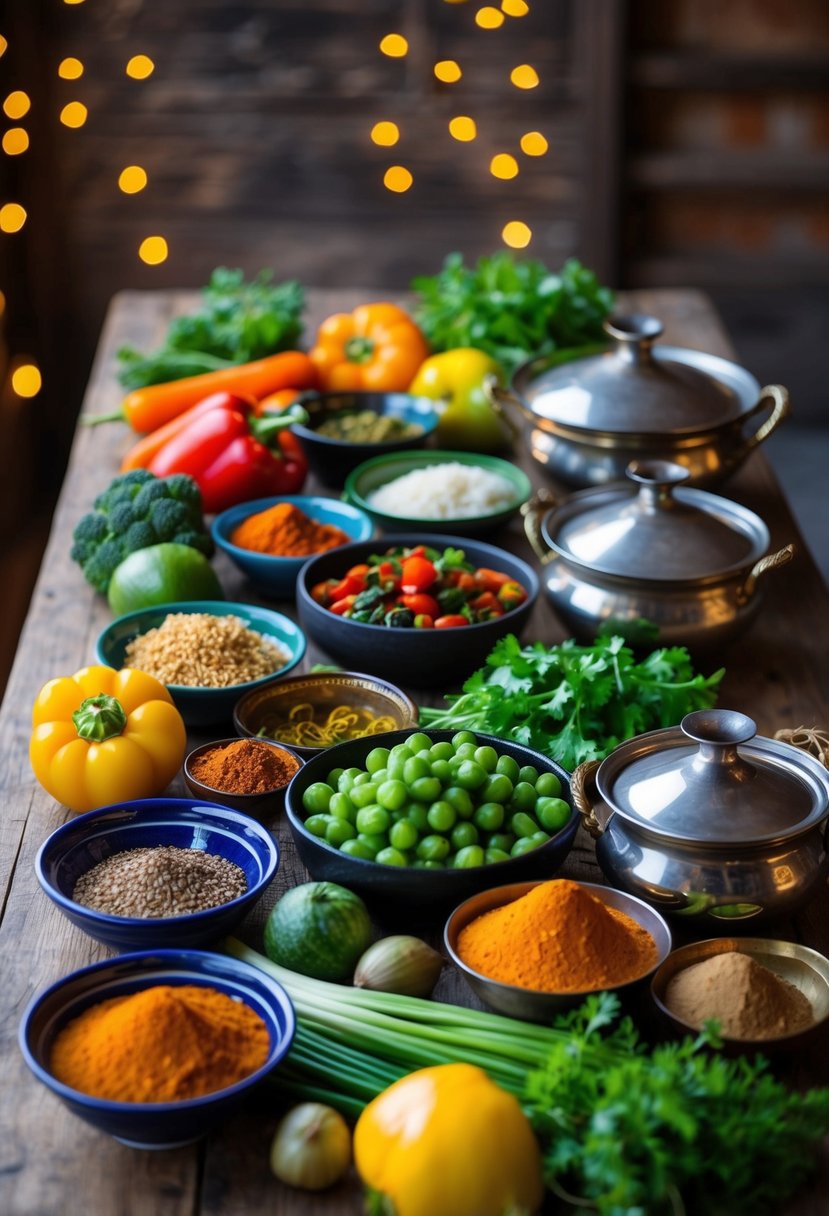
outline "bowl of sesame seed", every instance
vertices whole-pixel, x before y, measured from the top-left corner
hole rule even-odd
[[[101,808],[74,818],[49,835],[36,856],[35,870],[42,889],[72,923],[92,937],[120,951],[159,948],[199,948],[232,931],[268,887],[279,865],[279,848],[270,831],[247,814],[218,804],[189,799],[158,798],[126,802]]]

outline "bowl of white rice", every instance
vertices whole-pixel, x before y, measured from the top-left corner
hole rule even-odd
[[[515,514],[531,495],[531,483],[524,472],[506,460],[481,454],[438,450],[434,451],[402,451],[375,457],[358,466],[348,477],[345,484],[345,499],[369,514],[385,532],[399,532],[421,527],[432,532],[451,532],[466,535],[482,534],[499,526]]]

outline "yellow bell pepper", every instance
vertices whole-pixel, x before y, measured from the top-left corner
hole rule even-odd
[[[517,1100],[492,1082],[481,1068],[466,1064],[451,1064],[422,1069],[394,1083],[367,1106],[356,1124],[353,1143],[355,1164],[364,1183],[400,1216],[528,1216],[540,1207],[543,1191],[540,1153],[532,1129]]]
[[[316,368],[323,390],[329,392],[382,391],[404,391],[429,352],[426,341],[417,325],[402,308],[388,302],[378,302],[357,307],[352,313],[333,314],[321,325],[309,357]]]
[[[127,668],[117,671],[109,666],[89,666],[70,676],[50,680],[41,690],[33,706],[30,761],[37,780],[54,797],[75,812],[85,812],[103,805],[161,794],[182,764],[186,743],[185,725],[164,684],[140,670]]]

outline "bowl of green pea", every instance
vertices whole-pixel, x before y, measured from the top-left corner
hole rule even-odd
[[[300,858],[314,878],[343,884],[388,915],[403,912],[420,921],[434,921],[472,894],[504,883],[551,877],[563,863],[572,845],[579,822],[570,797],[569,774],[557,763],[530,748],[480,732],[408,729],[348,741],[325,750],[296,774],[286,793],[286,815]]]

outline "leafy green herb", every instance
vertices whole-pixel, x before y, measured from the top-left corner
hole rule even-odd
[[[553,1046],[545,1066],[529,1075],[525,1097],[544,1152],[546,1183],[561,1196],[569,1195],[601,1216],[679,1216],[682,1212],[721,1216],[775,1212],[814,1169],[816,1146],[829,1129],[829,1089],[792,1093],[770,1075],[763,1057],[728,1059],[703,1049],[718,1045],[712,1023],[699,1037],[646,1049],[628,1018],[606,1033],[618,1015],[618,998],[600,993],[555,1026],[569,1029],[569,1037]],[[606,1053],[601,1068],[596,1065],[600,1046]]]
[[[559,272],[553,272],[537,259],[518,260],[507,250],[480,258],[474,268],[465,266],[460,252],[448,255],[438,275],[416,277],[410,285],[418,298],[414,315],[435,352],[471,346],[489,353],[509,372],[531,355],[548,355],[554,352],[585,353],[582,348],[603,343],[602,322],[613,306],[613,293],[601,285],[593,272],[569,258]]]
[[[296,346],[302,331],[301,314],[304,304],[304,291],[296,280],[273,285],[273,271],[263,270],[251,282],[245,282],[243,271],[217,268],[204,291],[201,307],[195,312],[175,319],[170,323],[163,347],[147,355],[128,346],[117,351],[120,363],[119,380],[129,389],[217,370],[223,367],[244,363]]]
[[[538,642],[523,648],[512,634],[498,641],[482,667],[465,682],[462,694],[447,698],[451,705],[444,710],[421,707],[420,720],[424,727],[481,730],[522,743],[552,757],[570,771],[585,760],[601,759],[624,740],[649,730],[676,725],[688,711],[713,706],[724,669],[706,677],[694,673],[688,652],[680,646],[656,650],[639,663],[620,637],[601,637],[591,646],[579,646],[573,639],[549,648]]]

